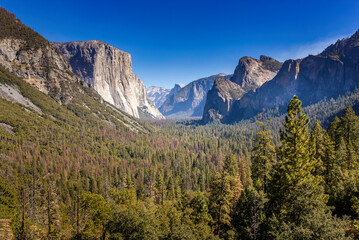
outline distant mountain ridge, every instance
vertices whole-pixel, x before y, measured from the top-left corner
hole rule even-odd
[[[263,111],[263,109],[269,109],[278,108],[284,111],[286,105],[293,95],[297,95],[302,101],[304,106],[316,103],[323,99],[335,98],[340,95],[359,87],[359,30],[349,38],[340,40],[325,49],[321,54],[315,55],[310,55],[302,59],[292,60],[286,60],[277,75],[270,81],[264,84],[259,88],[244,95],[241,99],[234,102],[228,117],[227,121],[237,121],[250,118]]]
[[[172,89],[168,89],[161,87],[151,86],[147,88],[147,93],[152,102],[154,103],[157,108],[161,107],[161,106],[167,99],[169,97],[173,94],[185,86],[182,84],[175,84],[175,85]]]
[[[201,117],[203,113],[207,93],[212,87],[214,82],[217,77],[229,78],[233,75],[228,75],[224,73],[218,74],[196,80],[188,84],[172,95],[165,101],[159,109],[161,113],[165,116],[169,118],[180,118]]]
[[[255,90],[261,86],[266,82],[271,80],[278,72],[282,64],[282,63],[272,58],[262,55],[261,55],[259,60],[246,56],[241,58],[234,72],[233,76],[229,79],[217,78],[211,90],[208,92],[204,108],[202,120],[206,123],[221,120],[227,117],[231,110],[233,103],[242,97],[246,93],[251,90]]]

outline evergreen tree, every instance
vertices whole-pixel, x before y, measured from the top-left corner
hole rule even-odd
[[[263,122],[258,122],[261,128],[257,133],[256,139],[254,141],[254,145],[252,157],[252,167],[251,169],[252,173],[253,185],[251,180],[242,194],[237,205],[233,219],[233,223],[238,233],[240,239],[260,239],[263,235],[263,224],[266,220],[265,210],[264,208],[267,201],[267,186],[270,179],[272,168],[274,163],[275,149],[272,143],[272,139],[271,132]]]
[[[287,113],[283,124],[284,130],[281,130],[280,135],[280,139],[282,144],[281,149],[281,160],[278,165],[278,173],[284,178],[282,182],[284,184],[283,188],[290,190],[306,181],[317,182],[317,179],[312,175],[317,165],[317,160],[312,157],[313,151],[310,144],[310,136],[308,132],[308,126],[309,120],[303,112],[302,113],[301,102],[296,95],[294,96],[288,106]]]
[[[336,115],[331,122],[327,130],[328,134],[331,138],[331,139],[336,145],[335,144],[337,150],[337,145],[339,142],[339,133],[338,129],[340,124],[340,120]]]
[[[349,105],[345,110],[341,117],[341,120],[338,128],[337,129],[339,135],[343,137],[346,145],[347,151],[347,157],[346,161],[347,167],[348,169],[352,169],[358,167],[358,160],[357,155],[359,152],[359,119],[355,114],[354,110]]]
[[[284,129],[281,133],[281,158],[275,169],[273,180],[271,181],[270,202],[268,213],[271,216],[268,222],[269,226],[268,239],[345,239],[346,222],[332,216],[330,209],[327,205],[327,197],[324,193],[324,188],[321,184],[321,176],[315,175],[315,171],[318,167],[318,160],[313,157],[313,152],[315,153],[316,145],[311,145],[309,139],[310,137],[307,130],[309,120],[302,111],[301,107],[301,103],[295,95],[289,104],[284,124]],[[313,132],[314,144],[318,138],[316,133],[320,131],[318,124]]]
[[[321,126],[319,122],[320,121],[316,121],[310,133],[310,145],[312,146],[313,156],[313,157],[316,162],[316,164],[315,169],[313,173],[316,175],[322,175],[324,170],[323,169],[323,161],[325,161],[326,154],[325,143],[325,131]]]
[[[266,125],[262,122],[258,122],[262,129],[257,132],[256,140],[254,140],[254,144],[252,160],[252,179],[254,183],[258,190],[263,190],[265,194],[267,191],[267,185],[270,178],[270,174],[272,167],[274,163],[275,149],[272,143],[272,139],[271,132]]]
[[[164,183],[163,178],[160,172],[158,172],[156,176],[155,185],[155,195],[156,203],[159,204],[163,205],[165,196],[166,194],[166,188]]]
[[[242,187],[239,176],[237,174],[237,165],[233,154],[228,154],[224,162],[223,171],[214,173],[213,179],[211,180],[210,189],[210,198],[209,196],[211,214],[214,222],[215,232],[219,237],[231,230],[232,227],[231,222],[231,217],[234,205],[238,199]]]
[[[332,183],[335,179],[335,173],[339,166],[338,165],[337,159],[335,154],[335,144],[332,140],[330,136],[326,133],[324,136],[323,140],[324,150],[324,155],[322,159],[323,165],[323,175],[325,183],[326,192],[328,193],[328,189],[333,185]]]

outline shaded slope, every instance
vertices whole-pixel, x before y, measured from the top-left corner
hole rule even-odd
[[[356,32],[353,36],[347,39],[341,40],[330,46],[320,54],[315,56],[311,55],[303,59],[293,60],[287,60],[283,65],[280,71],[272,81],[266,83],[261,87],[244,95],[240,100],[235,102],[228,120],[233,121],[250,118],[265,109],[269,109],[278,108],[284,110],[286,104],[295,93],[302,100],[304,106],[310,105],[326,98],[334,98],[348,91],[352,91],[359,86],[359,32]]]
[[[231,79],[226,81],[217,78],[215,83],[207,96],[206,102],[202,119],[206,123],[223,119],[228,116],[235,101],[239,99],[247,92],[251,90],[254,90],[261,86],[266,82],[271,80],[277,73],[282,65],[282,63],[272,58],[261,55],[259,60],[247,56],[240,59],[238,64]]]
[[[159,109],[164,116],[171,118],[179,118],[198,117],[202,116],[206,98],[207,92],[212,88],[215,78],[218,77],[230,78],[232,76],[222,73],[208,77],[199,79],[188,84],[168,98],[164,103]]]

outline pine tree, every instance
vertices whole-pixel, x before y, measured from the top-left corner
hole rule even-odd
[[[358,159],[357,155],[359,152],[359,119],[355,114],[354,110],[349,105],[345,110],[341,117],[341,120],[339,126],[337,130],[339,135],[343,137],[347,148],[347,158],[346,160],[348,169],[352,169],[356,167],[358,167]]]
[[[338,164],[335,151],[335,144],[332,140],[330,136],[327,134],[325,134],[323,139],[324,151],[324,155],[322,159],[323,165],[323,173],[324,179],[326,186],[326,192],[328,192],[329,187],[333,184],[331,184],[335,177],[335,169],[339,168],[338,167]]]
[[[49,178],[45,183],[44,190],[44,199],[42,207],[43,221],[44,227],[47,227],[44,230],[48,239],[56,239],[58,233],[60,229],[61,220],[60,217],[60,209],[57,191],[56,190],[56,182]]]
[[[252,159],[252,178],[254,185],[258,187],[258,190],[263,190],[265,194],[267,191],[267,184],[269,180],[273,164],[274,164],[275,150],[274,146],[272,144],[272,139],[271,132],[266,125],[262,122],[258,122],[262,129],[257,132],[257,136],[254,142],[253,154]]]
[[[231,205],[233,196],[233,192],[231,188],[230,179],[228,175],[223,173],[221,174],[217,172],[213,177],[210,187],[211,190],[209,199],[210,203],[210,207],[212,216],[215,223],[215,233],[220,237],[224,230],[230,228],[231,224],[231,215],[230,217],[231,209]]]
[[[156,176],[155,187],[155,195],[156,203],[159,204],[163,205],[165,196],[166,194],[166,187],[164,183],[163,178],[160,172],[158,172]]]
[[[227,231],[231,229],[231,215],[235,204],[239,198],[239,194],[242,189],[242,187],[238,173],[237,165],[233,154],[228,154],[225,160],[223,165],[223,169],[219,172],[214,173],[213,178],[210,184],[210,198],[209,196],[211,214],[213,219],[215,223],[215,232],[219,237]]]
[[[295,95],[288,106],[287,114],[284,124],[284,129],[281,133],[281,138],[282,146],[280,151],[281,159],[275,167],[275,171],[271,184],[269,199],[269,203],[267,216],[271,216],[268,222],[269,229],[267,238],[272,239],[344,239],[346,226],[346,221],[341,221],[332,216],[330,209],[327,205],[327,197],[324,193],[324,188],[322,184],[321,176],[315,175],[315,171],[318,167],[318,160],[312,156],[315,153],[316,145],[311,145],[309,134],[307,130],[309,120],[302,111],[301,107],[301,103]],[[320,130],[318,125],[313,133],[314,143],[318,137],[314,133]]]
[[[340,124],[340,120],[336,115],[331,122],[327,130],[328,134],[333,142],[335,143],[335,144],[337,150],[337,145],[339,141],[339,134],[338,129]]]
[[[312,147],[311,149],[315,152],[313,152],[313,157],[316,162],[316,164],[314,174],[317,175],[322,175],[324,170],[323,169],[323,162],[326,156],[325,155],[326,151],[325,146],[325,142],[324,135],[325,137],[325,132],[318,121],[316,121],[310,133],[310,143]]]
[[[267,201],[267,186],[270,178],[275,156],[275,149],[272,143],[272,139],[271,132],[263,122],[258,122],[261,128],[257,133],[256,140],[255,138],[252,159],[252,175],[253,182],[248,175],[249,181],[245,190],[242,194],[236,207],[235,213],[233,217],[233,223],[239,235],[240,239],[259,239],[263,233],[263,224],[266,219],[264,208]]]
[[[237,205],[235,211],[232,222],[238,233],[239,239],[265,239],[265,224],[267,220],[265,209],[265,205],[268,200],[266,194],[261,190],[259,191],[250,184],[242,193]]]
[[[318,184],[318,180],[312,175],[318,164],[317,160],[313,158],[313,152],[310,145],[310,136],[308,132],[308,126],[309,120],[303,112],[302,113],[301,102],[296,95],[294,96],[288,105],[287,114],[283,124],[284,130],[281,130],[280,137],[282,144],[280,152],[281,156],[281,160],[278,165],[278,172],[283,177],[282,181],[283,185],[282,188],[288,190],[292,189],[306,181],[310,181],[314,184]]]

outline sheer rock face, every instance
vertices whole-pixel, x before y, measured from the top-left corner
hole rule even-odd
[[[41,91],[51,96],[60,103],[66,103],[70,102],[73,96],[73,92],[81,90],[71,83],[82,83],[81,79],[73,73],[70,65],[60,52],[52,46],[49,42],[43,46],[38,48],[32,48],[26,47],[26,41],[19,39],[12,38],[10,39],[4,39],[0,40],[0,64],[18,77],[22,78],[30,84],[36,87]]]
[[[325,98],[333,98],[359,87],[359,30],[351,37],[347,39],[341,40],[325,49],[321,54],[315,56],[311,55],[303,59],[293,60],[287,60],[283,65],[281,69],[274,79],[266,83],[255,91],[252,91],[246,94],[239,100],[234,103],[229,118],[232,122],[253,117],[264,109],[271,109],[276,108],[284,111],[286,105],[295,94],[302,100],[304,106],[315,103]]]
[[[203,121],[207,123],[212,121],[221,120],[225,116],[227,116],[231,108],[233,103],[238,97],[244,93],[243,88],[239,85],[233,82],[228,79],[221,78],[217,78],[214,83],[212,90],[208,91],[205,105],[203,115]]]
[[[152,86],[148,88],[147,89],[147,93],[150,99],[155,105],[157,108],[161,107],[164,102],[173,94],[178,91],[182,88],[185,87],[181,84],[175,84],[175,85],[172,89],[168,89],[161,87]]]
[[[278,72],[282,64],[282,63],[272,58],[262,55],[259,60],[249,57],[243,57],[240,59],[238,64],[231,79],[228,80],[217,78],[212,89],[208,92],[202,120],[206,123],[222,119],[229,115],[234,102],[239,99],[247,92],[251,90],[254,90],[261,86],[266,82],[272,79]]]
[[[235,83],[239,85],[244,88],[246,87],[253,86],[253,88],[258,88],[266,82],[274,78],[274,77],[278,72],[282,64],[278,61],[272,58],[262,55],[259,60],[249,57],[242,57],[239,62],[234,72],[233,76],[231,80]]]
[[[144,83],[132,72],[132,66],[131,57],[129,53],[120,50],[112,46],[101,41],[92,41],[61,43],[53,43],[53,45],[61,51],[72,67],[74,73],[78,75],[101,95],[104,100],[114,105],[120,109],[135,117],[145,119],[151,118],[154,119],[162,119],[164,118],[148,97]]]
[[[203,115],[203,111],[206,99],[207,93],[212,87],[216,77],[229,78],[232,76],[222,73],[208,77],[199,79],[190,83],[176,92],[167,99],[159,109],[164,116],[171,118],[179,118],[200,117]]]

